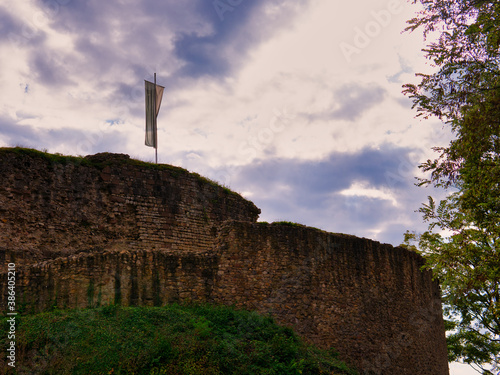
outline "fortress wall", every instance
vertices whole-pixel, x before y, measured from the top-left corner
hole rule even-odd
[[[174,254],[162,251],[110,251],[99,253],[84,253],[38,263],[24,268],[17,274],[16,285],[16,299],[18,308],[24,312],[34,313],[49,310],[53,308],[82,308],[116,304],[126,306],[160,306],[170,303],[192,301],[205,302],[209,301],[217,266],[217,261],[213,254]],[[0,296],[0,305],[7,304],[3,301],[5,293]]]
[[[127,155],[115,154],[98,154],[82,159],[66,157],[53,160],[39,152],[21,153],[3,149],[0,154],[0,248],[0,271],[5,271],[5,261],[14,260],[18,266],[83,252],[97,252],[127,245],[129,249],[157,249],[186,252],[204,252],[212,246],[212,242],[220,223],[229,219],[256,222],[260,211],[252,202],[247,201],[237,194],[214,184],[203,178],[179,168],[163,165],[157,166],[132,160]]]
[[[195,301],[227,304],[271,314],[281,323],[291,326],[306,339],[324,347],[332,346],[363,374],[448,375],[445,335],[442,317],[439,287],[428,272],[420,271],[424,260],[416,253],[348,235],[334,234],[297,225],[256,223],[260,210],[249,201],[194,174],[172,166],[155,166],[131,160],[126,155],[100,154],[83,159],[65,158],[54,160],[37,152],[23,153],[0,149],[0,281],[0,306],[6,306],[7,288],[5,269],[9,262],[16,262],[16,302],[27,311],[43,311],[53,307],[64,308],[96,306],[114,303],[125,305],[162,305],[172,302]]]
[[[98,253],[82,253],[34,264],[18,272],[16,289],[18,305],[31,312],[60,308],[89,307],[109,304],[159,306],[174,302],[207,302],[230,305],[273,315],[278,322],[289,326],[309,341],[325,348],[334,347],[345,360],[365,374],[448,375],[446,348],[438,284],[432,281],[430,273],[419,271],[423,261],[420,256],[407,250],[352,236],[328,233],[312,228],[274,224],[239,222],[226,222],[221,228],[214,245],[214,251],[184,254],[158,250],[114,250]],[[0,296],[0,306],[5,304],[5,289]]]
[[[419,271],[424,262],[419,255],[404,249],[352,236],[328,233],[308,227],[255,223],[229,223],[222,230],[218,240],[217,253],[220,257],[213,297],[217,301],[272,314],[280,323],[292,326],[300,334],[320,346],[336,348],[352,365],[361,369],[367,374],[448,374],[448,368],[439,287],[432,279],[431,273]]]

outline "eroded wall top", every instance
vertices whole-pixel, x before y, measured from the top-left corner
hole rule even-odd
[[[12,149],[0,149],[0,246],[0,259],[13,258],[19,266],[27,264],[83,252],[100,251],[104,249],[159,249],[171,251],[202,252],[210,249],[219,224],[227,219],[255,222],[260,212],[257,207],[237,194],[202,177],[180,168],[167,165],[157,165],[130,159],[128,155],[103,153],[82,158],[53,155],[33,150],[16,148]]]

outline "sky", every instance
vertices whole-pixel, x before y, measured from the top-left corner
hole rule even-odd
[[[401,244],[405,230],[425,231],[426,225],[417,211],[428,195],[443,197],[442,191],[415,186],[415,176],[424,177],[417,164],[436,156],[431,147],[447,145],[453,136],[440,121],[417,119],[411,100],[402,94],[402,84],[419,82],[414,73],[431,72],[433,68],[422,54],[423,40],[421,32],[401,33],[407,22],[420,8],[403,0],[358,0],[349,2],[328,0],[191,0],[187,1],[119,0],[61,0],[0,2],[0,147],[22,146],[70,155],[86,155],[101,152],[125,153],[142,160],[154,162],[154,149],[144,145],[145,109],[143,80],[153,80],[153,73],[165,90],[158,120],[158,162],[176,165],[212,179],[243,195],[261,208],[260,221],[291,221],[333,232],[347,233],[395,245]],[[475,373],[456,367],[452,375]]]

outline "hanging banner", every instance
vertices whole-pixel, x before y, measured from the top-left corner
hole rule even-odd
[[[149,81],[145,81],[145,93],[146,115],[146,124],[145,145],[152,147],[157,148],[157,118],[159,111],[162,99],[164,88],[163,86],[157,85]],[[155,93],[155,86],[156,88],[156,96]],[[154,106],[156,101],[156,107]]]

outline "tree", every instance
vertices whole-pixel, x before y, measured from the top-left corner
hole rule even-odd
[[[434,147],[439,156],[420,165],[424,171],[430,172],[429,179],[420,179],[418,185],[432,184],[449,192],[448,197],[437,204],[432,198],[419,210],[429,225],[428,231],[419,236],[406,232],[405,243],[410,247],[415,241],[427,261],[427,265],[441,281],[447,328],[453,332],[448,336],[449,360],[460,360],[482,370],[484,374],[492,374],[491,370],[500,370],[500,132],[500,5],[499,1],[475,0],[413,0],[413,3],[421,3],[424,9],[409,21],[407,31],[423,30],[425,38],[433,38],[424,51],[437,70],[431,74],[419,74],[421,80],[418,85],[406,84],[403,92],[411,97],[419,116],[426,118],[435,116],[451,127],[455,137],[447,147]]]

